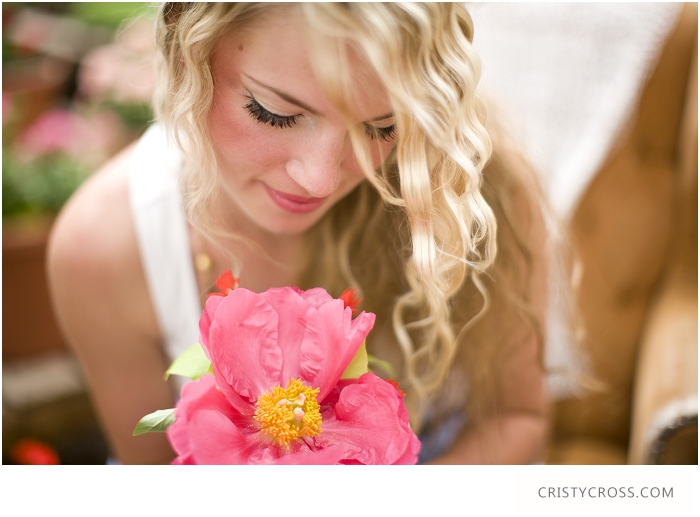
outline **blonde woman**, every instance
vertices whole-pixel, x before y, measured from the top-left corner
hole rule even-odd
[[[124,463],[166,463],[174,457],[163,435],[131,436],[139,417],[174,404],[178,387],[161,380],[170,360],[198,339],[197,323],[205,297],[219,273],[232,268],[243,287],[260,292],[275,286],[323,287],[336,297],[348,286],[359,289],[364,309],[378,315],[367,345],[376,373],[401,381],[414,429],[422,441],[421,461],[437,463],[529,463],[539,461],[546,434],[545,396],[540,356],[546,287],[545,234],[532,174],[516,156],[493,144],[476,90],[480,63],[471,46],[473,26],[461,4],[267,4],[165,3],[158,14],[157,39],[162,55],[156,105],[158,120],[135,146],[128,148],[87,182],[68,204],[56,224],[49,251],[49,273],[57,313],[66,336],[79,356],[114,457]]]

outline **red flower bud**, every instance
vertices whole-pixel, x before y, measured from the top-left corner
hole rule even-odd
[[[217,279],[215,283],[220,292],[214,292],[209,294],[208,296],[226,296],[230,292],[235,289],[239,287],[240,283],[240,279],[234,276],[230,270],[225,270]]]
[[[42,442],[28,438],[24,438],[15,445],[11,452],[11,457],[17,464],[24,465],[56,465],[60,464],[59,456],[54,448]]]
[[[389,378],[388,379],[384,379],[395,388],[402,399],[406,396],[405,392],[399,388],[399,383]]]
[[[357,289],[348,288],[340,295],[339,299],[343,300],[345,307],[350,307],[352,310],[353,317],[357,312],[357,307],[362,301],[362,299],[356,299]]]

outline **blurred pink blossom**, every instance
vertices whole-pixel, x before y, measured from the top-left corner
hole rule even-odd
[[[133,23],[120,34],[115,43],[98,47],[86,55],[82,60],[78,80],[80,93],[92,99],[110,99],[122,102],[130,102],[149,103],[155,86],[155,47],[152,22]]]
[[[27,159],[58,151],[62,152],[89,163],[99,163],[111,155],[121,133],[121,124],[118,116],[111,111],[101,111],[88,119],[72,111],[63,109],[54,109],[44,113],[17,138],[16,145],[18,151]]]

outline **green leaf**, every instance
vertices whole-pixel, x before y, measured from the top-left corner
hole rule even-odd
[[[396,373],[391,364],[387,361],[381,360],[371,355],[367,355],[368,364],[374,367],[379,367],[387,373],[390,378],[396,378]]]
[[[366,350],[366,340],[358,350],[356,354],[344,372],[341,378],[343,379],[350,378],[358,378],[363,374],[368,372],[368,356]]]
[[[158,410],[143,417],[138,423],[133,432],[133,436],[138,436],[150,432],[164,432],[175,420],[175,408],[172,409]]]
[[[206,356],[200,344],[196,343],[190,347],[179,356],[178,356],[165,373],[164,378],[166,381],[170,375],[179,375],[187,377],[193,380],[196,380],[206,373],[210,373],[211,362]]]

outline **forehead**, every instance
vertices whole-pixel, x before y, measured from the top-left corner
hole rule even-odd
[[[304,33],[309,30],[300,9],[290,6],[282,6],[263,13],[242,28],[229,31],[223,35],[215,47],[212,57],[213,75],[227,77],[235,81],[243,75],[253,77],[258,81],[282,91],[312,106],[319,112],[333,111],[334,109],[314,72],[311,59],[310,44]],[[348,48],[348,75],[351,79],[348,86],[352,99],[348,108],[361,120],[368,120],[391,111],[385,88],[368,62],[361,54]]]

